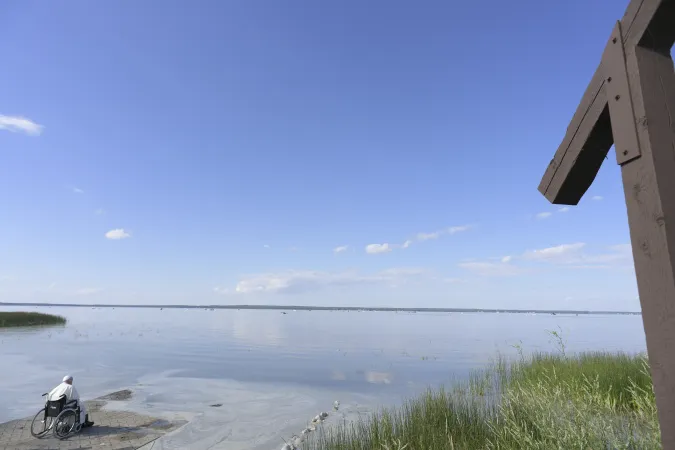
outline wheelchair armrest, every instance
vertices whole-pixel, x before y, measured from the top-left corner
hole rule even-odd
[[[78,403],[78,401],[76,400],[72,400],[68,402],[63,406],[66,407],[76,407]]]

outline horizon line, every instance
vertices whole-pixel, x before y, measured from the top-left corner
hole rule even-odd
[[[498,308],[470,308],[410,307],[378,307],[336,306],[312,306],[290,305],[205,305],[138,304],[104,304],[40,303],[0,302],[0,306],[33,306],[56,307],[127,308],[142,308],[203,309],[276,310],[296,310],[347,311],[406,312],[456,312],[511,313],[572,314],[590,314],[599,315],[603,314],[622,315],[641,315],[641,311],[563,310],[520,309]]]

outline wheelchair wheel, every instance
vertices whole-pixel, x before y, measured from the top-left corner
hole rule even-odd
[[[31,435],[37,438],[41,438],[45,436],[51,429],[54,423],[54,417],[45,417],[46,413],[45,408],[43,408],[36,414],[31,424]]]
[[[72,432],[76,430],[78,424],[77,417],[77,412],[73,409],[66,409],[59,414],[55,420],[53,428],[55,436],[59,439],[64,439],[68,437]]]

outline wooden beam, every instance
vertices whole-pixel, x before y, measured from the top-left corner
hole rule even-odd
[[[675,67],[670,53],[675,40],[675,0],[632,0],[621,22],[617,23],[607,44],[600,64],[580,103],[563,139],[538,188],[553,203],[576,204],[592,183],[605,156],[614,142],[617,152],[617,161],[620,165],[630,228],[630,235],[652,378],[656,399],[663,450],[675,450],[675,323]]]
[[[607,106],[604,78],[601,67],[598,67],[589,84],[569,125],[565,136],[549,165],[539,185],[539,190],[551,203],[573,205],[577,204],[595,178],[602,162],[613,143],[613,139]],[[621,21],[623,43],[626,48],[636,46],[641,42],[654,41],[653,47],[668,48],[672,47],[675,37],[672,22],[668,22],[668,14],[662,14],[663,9],[673,8],[674,0],[631,0]],[[662,12],[656,14],[660,7]]]
[[[648,353],[664,450],[675,450],[675,331],[675,69],[670,54],[658,45],[653,48],[637,46],[626,49],[626,63],[635,118],[626,120],[621,127],[636,129],[641,155],[621,165],[621,169],[629,222],[632,247]],[[622,135],[617,133],[617,148],[624,146]],[[675,24],[675,7],[669,23]],[[630,145],[631,139],[626,139],[626,146]]]
[[[639,46],[645,48],[649,48],[665,55],[670,54],[671,49],[675,43],[675,1],[669,0],[661,1],[653,18],[650,22],[646,31],[639,40]]]
[[[636,130],[637,125],[635,111],[630,86],[629,74],[627,68],[625,49],[621,41],[622,31],[620,23],[617,23],[606,46],[601,65],[603,70],[611,122],[613,139],[614,138],[617,163],[621,165],[641,156],[638,134]]]

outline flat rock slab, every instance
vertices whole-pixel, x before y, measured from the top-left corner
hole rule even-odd
[[[0,424],[0,450],[47,450],[68,449],[135,450],[182,426],[186,422],[172,422],[148,416],[125,411],[107,411],[102,409],[107,402],[122,399],[127,399],[132,395],[131,391],[120,391],[94,400],[85,402],[90,419],[95,422],[95,426],[84,429],[65,440],[57,440],[51,432],[43,439],[34,438],[30,432],[33,416]]]

